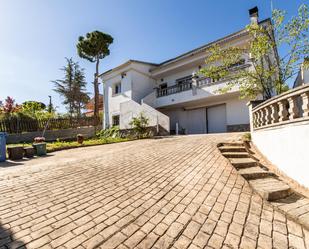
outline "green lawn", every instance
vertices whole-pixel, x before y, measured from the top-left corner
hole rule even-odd
[[[115,138],[109,137],[111,138],[100,139],[98,138],[85,140],[82,144],[80,144],[75,141],[67,142],[68,141],[63,141],[47,142],[47,152],[52,152],[67,149],[90,146],[107,144],[114,143],[123,142],[132,140],[134,139],[128,138],[121,138],[117,137]],[[33,144],[29,143],[26,143],[22,144],[9,144],[6,146],[30,146]]]

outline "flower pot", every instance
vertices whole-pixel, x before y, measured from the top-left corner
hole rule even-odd
[[[80,144],[82,144],[84,140],[84,136],[82,134],[78,134],[77,137],[77,142]]]
[[[35,137],[34,139],[34,143],[44,143],[45,141],[45,137]]]
[[[33,147],[35,150],[37,156],[43,156],[47,154],[46,149],[46,143],[35,143],[34,142]]]
[[[14,160],[19,160],[23,158],[24,152],[23,146],[16,146],[12,147],[8,147],[8,149],[7,147],[9,159]]]
[[[35,149],[32,147],[25,147],[24,150],[24,156],[28,158],[32,158],[33,157],[35,153]]]

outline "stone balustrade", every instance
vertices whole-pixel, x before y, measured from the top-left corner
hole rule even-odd
[[[256,106],[252,110],[252,115],[253,129],[255,130],[296,122],[302,121],[309,120],[309,85],[304,85],[299,87],[292,89],[280,95],[274,97]]]

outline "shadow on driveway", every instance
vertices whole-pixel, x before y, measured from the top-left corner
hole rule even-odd
[[[14,237],[13,233],[9,230],[11,229],[5,229],[1,223],[0,224],[0,248],[10,249],[15,248],[26,248],[25,244],[23,241],[19,240],[15,240]]]

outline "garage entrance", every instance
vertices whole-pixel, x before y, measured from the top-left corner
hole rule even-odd
[[[221,133],[227,131],[226,116],[226,104],[221,105],[213,106],[205,108],[200,108],[186,111],[186,122],[187,134],[193,134],[216,133]]]

